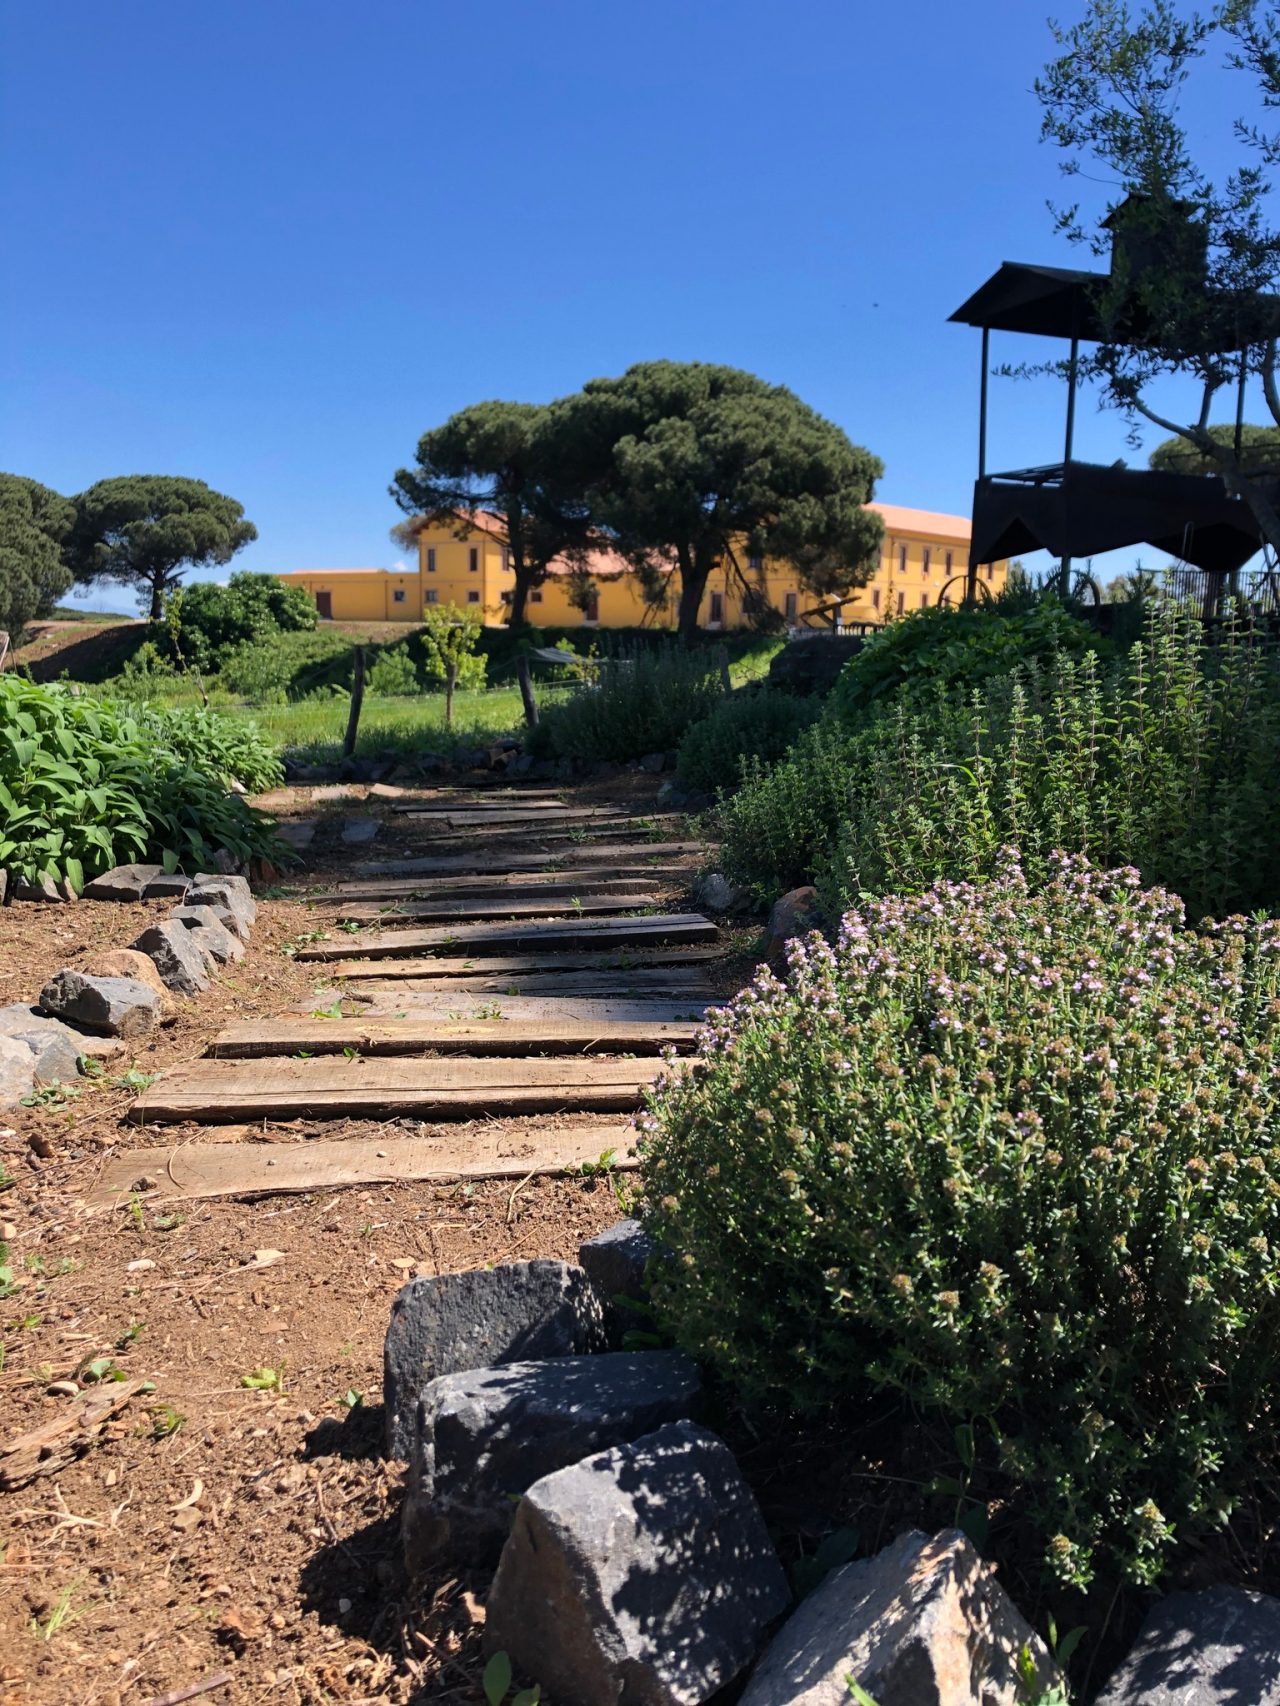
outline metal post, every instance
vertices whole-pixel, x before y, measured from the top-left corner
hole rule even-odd
[[[980,400],[980,417],[978,475],[980,480],[985,477],[988,409],[989,350],[990,330],[987,326],[982,328],[982,340]]]
[[[1069,476],[1069,467],[1073,454],[1076,396],[1078,377],[1079,337],[1072,337],[1068,380],[1069,384],[1064,449],[1064,490]],[[1061,565],[1061,583],[1064,603],[1069,595],[1070,574],[1072,559],[1064,554]]]

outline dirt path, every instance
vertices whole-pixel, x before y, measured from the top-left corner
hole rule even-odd
[[[567,1022],[625,994],[514,997],[459,990],[467,980],[406,957],[404,979],[341,977],[338,962],[300,960],[298,949],[340,939],[342,903],[312,907],[286,897],[264,901],[250,954],[206,998],[74,1101],[9,1117],[0,1152],[14,1183],[0,1198],[14,1286],[0,1302],[5,1360],[0,1372],[0,1441],[59,1414],[58,1381],[83,1380],[92,1363],[152,1382],[75,1466],[0,1497],[0,1702],[149,1704],[164,1694],[228,1672],[209,1701],[407,1701],[422,1693],[478,1700],[476,1658],[485,1580],[407,1583],[397,1547],[400,1468],[379,1458],[381,1344],[391,1297],[408,1276],[538,1255],[574,1258],[580,1240],[616,1218],[625,1175],[374,1184],[239,1199],[161,1200],[132,1192],[116,1210],[84,1210],[115,1157],[138,1157],[158,1134],[128,1122],[129,1107],[201,1058],[218,1031],[308,1017],[323,1006],[352,1018],[400,1012],[493,1024],[493,1002],[525,1000]],[[400,1140],[481,1149],[486,1141],[538,1142],[600,1125],[600,1113],[564,1106],[526,1121],[418,1110],[412,1118],[316,1119],[308,1112],[209,1125],[180,1120],[162,1132],[185,1156],[202,1144],[305,1165],[309,1141],[359,1144],[366,1156]],[[440,828],[361,794],[306,803],[314,892],[370,881],[356,866],[438,856]],[[0,994],[18,1000],[60,964],[138,933],[136,909],[11,907],[3,916]],[[515,870],[537,845],[524,825],[449,845],[490,862],[508,848]],[[688,903],[683,878],[663,875],[650,917]],[[694,968],[718,994],[742,978],[741,960]],[[353,821],[372,816],[377,830],[343,841]],[[546,876],[572,867],[552,844]],[[424,1052],[408,1058],[437,1070],[443,1057]],[[609,789],[596,789],[586,803],[609,804]],[[614,787],[613,803],[638,803]],[[561,853],[589,845],[575,835]]]

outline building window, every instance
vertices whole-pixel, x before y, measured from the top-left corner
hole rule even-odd
[[[724,615],[724,604],[723,595],[717,591],[710,594],[709,622],[713,625],[719,625],[723,623]]]
[[[425,594],[425,600],[428,605],[434,605],[438,603],[439,596],[437,588],[428,588]]]
[[[921,596],[921,608],[928,608],[929,604],[929,593],[925,590]]]
[[[478,572],[479,566],[479,551],[478,547],[473,546],[469,548],[469,571],[473,573]]]
[[[905,593],[901,591],[897,594],[896,611],[898,615],[903,615],[905,608]]]
[[[480,595],[478,590],[469,590],[467,594],[467,600],[468,604],[478,604],[480,601]]]
[[[947,577],[951,577],[953,566],[953,553],[949,551],[945,553],[944,562],[945,573]]]
[[[530,593],[530,602],[534,604],[541,604],[543,601],[543,593],[541,588],[535,588]]]
[[[585,605],[584,618],[586,622],[599,622],[599,593],[593,592],[588,595]]]
[[[504,546],[501,551],[501,567],[504,572],[511,572],[510,549]]]
[[[879,586],[872,589],[872,608],[879,611],[881,602],[881,594]]]
[[[500,595],[501,602],[505,605],[510,605],[513,601],[513,593],[509,590],[503,590]]]
[[[758,553],[753,553],[748,555],[748,568],[752,570],[759,571],[763,569],[764,565],[764,559],[762,554]]]
[[[922,554],[922,575],[927,578],[930,572],[931,560],[931,548],[924,546]]]
[[[436,571],[436,547],[428,547],[426,554],[426,564],[427,572],[434,574]]]
[[[406,593],[405,588],[401,587],[393,589],[392,598],[394,603],[404,603],[406,600]]]
[[[992,582],[994,578],[994,564],[989,563],[986,567],[986,575],[988,582]]]
[[[907,571],[908,557],[908,548],[905,544],[898,547],[898,568],[900,573],[904,573]]]
[[[784,617],[789,622],[794,622],[797,616],[798,604],[797,594],[793,592],[787,592],[784,598]]]

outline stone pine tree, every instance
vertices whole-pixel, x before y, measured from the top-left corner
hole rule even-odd
[[[582,509],[560,490],[545,431],[548,411],[543,405],[493,400],[468,406],[420,438],[414,467],[398,469],[390,488],[391,496],[410,519],[392,532],[402,544],[422,525],[450,525],[463,533],[477,510],[490,511],[502,519],[514,582],[508,618],[512,628],[524,624],[529,592],[544,581],[550,561],[583,541]]]
[[[14,474],[0,473],[0,627],[16,642],[28,622],[50,612],[73,578],[63,562],[62,546],[76,516],[72,501],[36,481]]]
[[[740,370],[708,364],[660,361],[635,365],[619,378],[591,380],[579,394],[552,405],[548,436],[561,479],[581,493],[593,533],[613,544],[643,571],[674,567],[679,575],[678,630],[687,643],[697,631],[700,606],[713,568],[726,563],[737,568],[739,549],[790,559],[809,591],[836,596],[865,582],[877,559],[884,529],[878,515],[866,509],[883,464],[790,392]]]
[[[1260,467],[1254,437],[1237,457],[1233,432],[1209,424],[1216,401],[1235,398],[1241,375],[1261,388],[1271,420],[1280,428],[1280,383],[1277,376],[1280,300],[1274,294],[1280,267],[1280,240],[1269,173],[1280,161],[1280,8],[1257,0],[1222,0],[1201,14],[1179,0],[1151,0],[1136,13],[1124,0],[1089,0],[1081,20],[1068,28],[1050,25],[1059,52],[1035,85],[1043,110],[1042,135],[1064,152],[1063,170],[1073,180],[1115,185],[1107,207],[1057,209],[1058,230],[1096,254],[1113,256],[1110,272],[1093,292],[1104,339],[1081,352],[1081,374],[1097,382],[1102,401],[1123,411],[1136,431],[1143,420],[1159,427],[1191,452],[1191,471],[1212,470],[1249,505],[1265,540],[1280,550],[1274,467]],[[1191,79],[1222,80],[1236,104],[1219,118],[1189,96]],[[1184,420],[1162,405],[1170,377],[1191,381],[1198,401]],[[1212,157],[1226,173],[1214,180],[1206,162]],[[1161,466],[1173,465],[1163,445]]]
[[[76,520],[66,545],[67,560],[78,582],[102,578],[135,588],[146,601],[151,620],[162,617],[165,595],[179,584],[184,568],[222,566],[258,535],[255,526],[245,518],[242,505],[199,480],[176,476],[132,475],[103,479],[75,498]]]

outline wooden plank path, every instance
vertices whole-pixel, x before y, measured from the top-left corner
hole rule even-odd
[[[580,916],[634,913],[657,903],[658,891],[651,888],[627,892],[592,894],[573,889],[565,894],[506,895],[499,892],[477,897],[455,896],[374,903],[347,903],[336,908],[336,922],[391,923],[403,919],[428,920],[451,920],[468,922],[542,918],[572,919]]]
[[[436,1053],[515,1056],[538,1054],[622,1053],[651,1056],[670,1046],[685,1052],[693,1046],[700,1027],[693,1022],[607,1021],[546,1017],[541,1020],[456,1020],[413,1017],[404,1019],[296,1019],[240,1023],[225,1028],[210,1045],[210,1056],[218,1059],[343,1054],[350,1049],[364,1056],[422,1055]]]
[[[455,1059],[357,1056],[353,1058],[198,1060],[168,1071],[140,1096],[130,1112],[141,1124],[196,1120],[206,1123],[237,1123],[260,1119],[413,1117],[424,1120],[487,1118],[575,1111],[618,1112],[634,1110],[660,1067],[653,1061],[571,1056]]]
[[[706,852],[704,842],[691,839],[666,840],[649,844],[648,848],[634,843],[573,843],[554,852],[527,850],[528,838],[521,838],[521,850],[488,854],[440,854],[360,863],[352,867],[359,881],[381,878],[406,879],[431,875],[459,874],[463,875],[537,873],[557,874],[562,870],[587,865],[613,866],[623,858],[639,865],[648,861],[660,862],[679,856],[695,856]],[[345,892],[346,884],[338,887]]]
[[[375,1136],[282,1143],[197,1143],[124,1153],[107,1165],[91,1201],[118,1206],[146,1174],[148,1194],[177,1197],[266,1194],[399,1179],[515,1177],[579,1167],[609,1150],[631,1159],[636,1132],[625,1116],[634,1113],[662,1066],[660,1051],[693,1052],[714,987],[707,973],[724,954],[715,924],[698,912],[656,910],[663,897],[685,888],[704,845],[682,834],[683,816],[567,801],[562,791],[485,788],[417,793],[390,808],[424,838],[423,855],[356,865],[351,877],[308,897],[320,922],[332,921],[336,934],[300,947],[298,960],[324,966],[328,989],[312,1011],[228,1025],[205,1057],[166,1072],[138,1097],[131,1114],[143,1124],[245,1125],[286,1120],[414,1120],[447,1128],[441,1137]]]
[[[344,939],[311,944],[299,949],[296,958],[301,962],[335,961],[343,959],[400,957],[430,948],[443,948],[458,952],[485,947],[558,950],[577,946],[615,949],[715,942],[717,926],[700,914],[659,914],[629,919],[594,918],[435,926],[424,929],[358,932]]]
[[[636,1132],[628,1122],[570,1126],[559,1132],[471,1130],[448,1139],[412,1137],[313,1139],[293,1144],[195,1143],[123,1150],[108,1161],[84,1200],[90,1208],[126,1208],[135,1194],[145,1195],[147,1204],[228,1196],[248,1197],[327,1190],[358,1185],[404,1181],[444,1181],[493,1178],[522,1179],[538,1175],[576,1172],[609,1154],[613,1167],[633,1168]]]

